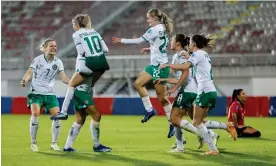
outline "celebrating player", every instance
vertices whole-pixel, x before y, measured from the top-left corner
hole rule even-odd
[[[91,23],[90,17],[86,14],[78,14],[72,19],[73,28],[76,32],[73,34],[73,38],[76,48],[78,54],[77,59],[76,71],[69,82],[68,87],[65,98],[63,103],[61,112],[56,116],[51,117],[51,119],[58,119],[65,120],[68,118],[67,111],[74,94],[74,89],[84,81],[85,81],[90,74],[98,78],[93,78],[93,87],[95,83],[106,70],[109,70],[109,66],[106,60],[104,53],[108,53],[108,48],[100,35],[92,28]]]
[[[244,104],[247,98],[246,92],[242,89],[236,89],[233,91],[232,98],[232,102],[229,108],[228,117],[228,121],[233,123],[237,131],[238,137],[259,137],[261,136],[261,132],[249,126],[245,126],[244,122],[244,118],[245,110]]]
[[[197,84],[194,77],[194,69],[193,67],[189,69],[186,69],[183,73],[185,76],[185,83],[181,87],[176,98],[175,99],[171,113],[171,123],[175,126],[176,136],[176,147],[175,144],[170,152],[184,152],[184,146],[183,142],[185,142],[183,139],[184,134],[181,132],[181,128],[182,128],[195,134],[200,137],[200,135],[196,128],[190,123],[186,120],[181,119],[185,113],[189,115],[192,120],[193,118],[193,102],[196,98],[197,94]],[[176,34],[171,41],[171,49],[177,52],[175,54],[173,57],[172,64],[184,64],[190,56],[185,50],[188,45],[189,41],[189,37],[183,34]],[[175,70],[172,73],[175,78],[159,78],[158,82],[162,81],[166,81],[172,84],[176,84],[180,78],[182,74],[182,71]],[[218,136],[211,130],[208,131],[212,134],[213,139],[217,140]],[[199,149],[203,144],[202,139],[200,139],[200,144]]]
[[[69,132],[67,140],[64,148],[63,151],[68,152],[75,152],[75,149],[72,148],[72,145],[79,133],[81,128],[85,122],[87,114],[89,114],[92,118],[90,126],[91,135],[94,142],[93,150],[96,152],[110,152],[112,149],[101,144],[100,144],[99,140],[100,132],[100,127],[99,129],[100,123],[101,115],[99,111],[97,109],[95,105],[93,100],[93,96],[92,81],[93,77],[89,76],[84,83],[76,87],[74,94],[73,101],[74,104],[76,121],[73,124]]]
[[[41,47],[41,51],[44,51],[44,54],[37,56],[33,61],[23,78],[21,82],[22,87],[26,87],[25,86],[32,76],[32,79],[30,87],[30,91],[27,96],[28,99],[27,104],[31,111],[30,125],[31,145],[31,151],[37,152],[38,150],[36,136],[37,135],[39,116],[41,107],[44,106],[50,112],[52,116],[56,115],[59,111],[59,104],[55,94],[54,86],[55,80],[55,76],[59,75],[62,81],[67,84],[70,80],[66,75],[64,71],[64,67],[62,62],[59,58],[55,57],[57,49],[57,43],[52,39],[47,39],[42,43]],[[57,144],[61,124],[60,120],[52,120],[52,140],[51,149],[56,150],[60,150]]]
[[[150,65],[147,66],[144,71],[142,71],[134,83],[134,85],[139,94],[142,99],[143,104],[146,110],[146,113],[144,117],[141,121],[143,123],[148,121],[149,119],[157,114],[156,110],[152,106],[148,93],[145,86],[151,79],[154,83],[158,78],[168,78],[170,71],[169,67],[159,70],[158,68],[160,64],[168,63],[167,49],[169,36],[172,32],[173,25],[171,20],[166,14],[161,12],[157,9],[150,9],[147,13],[147,21],[150,27],[148,31],[143,35],[139,38],[133,39],[129,39],[114,37],[112,39],[113,43],[134,44],[139,44],[146,41],[150,43],[150,48],[144,48],[140,51],[144,53],[150,51],[150,58],[151,60]],[[165,94],[167,89],[165,81],[160,84],[155,84],[154,86],[158,99],[162,105],[166,113],[167,119],[170,120],[170,114],[172,106]],[[174,135],[174,128],[172,124],[170,124],[170,129],[168,135],[169,138]]]
[[[213,141],[211,136],[210,136],[206,127],[203,121],[207,114],[209,110],[215,107],[216,97],[217,96],[216,89],[213,82],[213,78],[211,62],[210,58],[207,52],[202,49],[208,46],[208,41],[206,37],[202,35],[195,35],[190,38],[189,48],[191,52],[194,52],[191,56],[188,61],[183,64],[177,65],[179,64],[169,64],[161,65],[160,68],[169,67],[176,70],[183,70],[188,69],[193,66],[196,71],[195,75],[198,84],[197,95],[195,103],[193,122],[201,136],[209,146],[209,150],[202,155],[215,155],[219,154],[219,152]],[[185,75],[182,75],[180,79],[177,84],[173,88],[168,91],[170,93],[175,91],[182,85],[185,80]],[[236,139],[236,132],[235,128],[230,126],[230,133],[233,138]]]

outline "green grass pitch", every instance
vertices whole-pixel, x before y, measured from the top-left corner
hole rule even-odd
[[[87,123],[83,127],[73,146],[79,152],[73,153],[55,152],[50,150],[51,136],[51,122],[48,115],[40,116],[39,123],[38,138],[37,136],[39,152],[34,154],[30,149],[29,124],[29,120],[30,116],[24,115],[2,115],[2,166],[94,166],[98,165],[103,166],[119,166],[123,165],[128,166],[156,165],[160,166],[181,165],[232,165],[239,166],[254,165],[258,166],[265,165],[276,165],[276,118],[246,118],[246,123],[258,129],[263,133],[261,139],[239,139],[234,142],[226,131],[220,130],[214,130],[221,135],[218,146],[221,153],[217,156],[201,156],[200,153],[207,150],[207,145],[204,146],[203,150],[197,150],[197,139],[195,135],[185,132],[187,143],[185,147],[186,153],[179,153],[175,154],[167,153],[174,141],[174,138],[170,139],[167,138],[168,124],[165,117],[155,117],[145,124],[140,123],[141,116],[103,116],[101,124],[101,135],[100,139],[103,144],[113,148],[112,153],[96,153],[91,150],[93,144],[89,128],[90,120],[88,116]],[[68,132],[74,120],[74,116],[70,116],[67,121],[63,121],[58,145],[62,148],[64,146]],[[209,119],[220,121],[225,121],[227,117],[210,117]]]

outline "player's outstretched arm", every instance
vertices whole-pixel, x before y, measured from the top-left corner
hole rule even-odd
[[[128,39],[116,37],[112,37],[112,40],[113,44],[121,43],[124,44],[139,44],[143,42],[145,42],[145,39],[144,41],[143,37],[132,39]]]
[[[70,80],[67,76],[64,71],[60,71],[59,73],[60,79],[61,79],[63,83],[68,84]]]
[[[186,62],[183,64],[163,64],[159,66],[160,69],[164,68],[169,67],[172,69],[177,70],[183,70],[183,71],[188,69],[192,66],[190,62]]]
[[[29,81],[32,76],[33,70],[32,72],[32,68],[29,68],[23,77],[21,81],[21,86],[24,87],[25,87],[25,84]]]

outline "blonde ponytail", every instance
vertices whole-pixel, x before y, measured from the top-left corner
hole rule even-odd
[[[173,20],[166,15],[165,13],[161,13],[161,22],[165,25],[167,33],[170,35],[172,34],[173,30]]]

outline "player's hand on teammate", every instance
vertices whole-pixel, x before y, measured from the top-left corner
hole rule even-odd
[[[25,80],[21,80],[21,86],[24,87],[25,87],[26,81]]]
[[[157,79],[156,81],[155,79],[154,85],[160,84],[162,81],[166,81],[163,79]]]
[[[162,64],[159,66],[159,70],[160,69],[164,68],[169,67],[169,64]]]
[[[117,37],[112,37],[112,43],[114,44],[121,43],[121,38]]]
[[[140,51],[141,53],[146,54],[150,52],[150,48],[142,48]]]
[[[174,87],[168,90],[167,89],[166,95],[169,96],[177,90],[176,86],[174,86]]]

